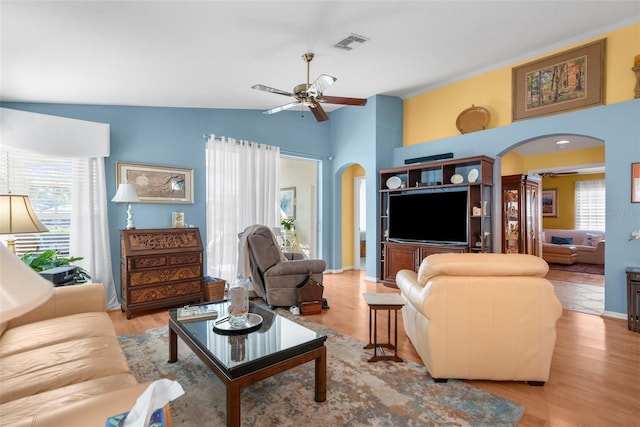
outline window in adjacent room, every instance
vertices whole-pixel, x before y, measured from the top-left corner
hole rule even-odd
[[[605,203],[605,180],[586,180],[584,181],[576,181],[575,186],[575,229],[605,231],[606,208]]]
[[[42,223],[48,228],[50,232],[16,235],[16,254],[20,256],[27,252],[40,252],[51,249],[56,249],[62,255],[69,256],[69,249],[71,225],[71,205],[73,160],[40,155],[32,152],[21,151],[0,147],[0,193],[25,194],[29,196],[33,209]]]

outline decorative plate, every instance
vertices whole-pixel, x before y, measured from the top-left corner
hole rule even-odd
[[[396,176],[392,176],[394,177],[390,177],[386,182],[387,187],[390,189],[396,189],[401,187],[402,182],[400,178]]]
[[[464,180],[463,176],[459,174],[453,174],[451,178],[451,183],[455,184],[459,184],[463,182]]]
[[[477,107],[473,105],[471,107],[466,109],[460,113],[456,121],[456,127],[462,134],[469,133],[486,129],[490,118],[490,114],[488,110],[483,107]]]
[[[476,182],[477,178],[478,180],[479,173],[478,169],[473,168],[470,172],[469,172],[467,177],[469,182]]]

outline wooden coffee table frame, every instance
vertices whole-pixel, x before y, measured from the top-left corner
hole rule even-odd
[[[178,359],[177,337],[179,336],[187,345],[214,373],[226,386],[227,427],[241,427],[241,412],[240,408],[241,400],[240,392],[241,388],[308,362],[315,361],[315,401],[323,403],[326,399],[326,348],[324,344],[326,337],[312,341],[301,346],[274,354],[264,358],[249,369],[240,370],[231,372],[223,367],[219,366],[218,362],[207,352],[203,350],[194,337],[184,330],[181,324],[170,316],[169,321],[169,363],[175,363]]]

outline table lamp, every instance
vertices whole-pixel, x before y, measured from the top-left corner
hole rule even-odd
[[[40,221],[33,210],[27,195],[4,194],[0,196],[0,234],[7,234],[11,235],[7,241],[7,246],[11,252],[15,253],[15,239],[14,234],[35,233],[47,232],[48,230]]]
[[[53,284],[35,272],[31,268],[2,245],[0,245],[0,286],[0,323],[3,323],[28,312],[37,307],[49,299],[53,292]]]
[[[126,229],[135,229],[132,210],[131,203],[140,202],[140,200],[137,195],[134,184],[121,183],[118,188],[117,192],[111,201],[121,203],[128,203],[127,212],[127,218]]]

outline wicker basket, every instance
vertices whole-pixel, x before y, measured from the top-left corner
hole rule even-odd
[[[203,288],[204,300],[208,302],[211,301],[218,301],[224,299],[224,293],[225,289],[226,281],[223,279],[214,278],[213,280],[206,280],[203,284]]]

